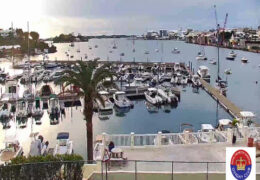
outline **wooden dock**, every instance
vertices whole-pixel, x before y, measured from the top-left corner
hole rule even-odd
[[[223,108],[235,118],[241,118],[241,114],[240,113],[242,110],[233,103],[226,97],[217,89],[211,86],[211,85],[201,78],[200,80],[202,84],[202,86],[208,94],[210,94],[214,99],[220,103]]]

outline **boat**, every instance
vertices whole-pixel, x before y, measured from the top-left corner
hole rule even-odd
[[[159,52],[159,49],[155,49],[155,52]]]
[[[54,149],[53,155],[55,156],[56,155],[63,155],[67,154],[69,155],[73,153],[73,143],[69,138],[69,133],[67,132],[61,132],[57,134],[57,141],[56,145]]]
[[[226,93],[228,89],[228,85],[227,81],[222,80],[218,80],[216,83],[216,89],[217,89],[222,93],[220,94],[226,95]]]
[[[208,67],[204,66],[199,66],[199,68],[197,72],[198,75],[203,79],[207,81],[210,81],[210,76]]]
[[[0,164],[2,164],[10,162],[12,159],[23,155],[23,149],[18,140],[16,140],[12,138],[9,139],[11,140],[5,140],[4,144],[5,144],[4,150],[3,148],[0,152]]]
[[[110,100],[108,96],[110,94],[106,91],[100,91],[98,92],[103,101],[103,103],[100,101],[102,100],[96,99],[96,103],[97,103],[99,109],[100,115],[109,115],[113,113],[113,104]]]
[[[89,47],[90,51],[92,48],[90,45]]]
[[[172,51],[172,53],[177,54],[181,53],[179,52],[181,51],[177,49],[179,48],[174,48]]]
[[[71,42],[70,45],[72,47],[74,47],[74,42]]]
[[[53,94],[50,96],[49,103],[48,114],[49,114],[51,122],[51,124],[57,124],[60,116],[61,110],[59,102],[59,100],[55,94]]]
[[[125,54],[124,53],[120,53],[120,56],[124,56]]]
[[[232,127],[232,120],[228,119],[220,119],[218,123],[218,130],[223,131],[228,130],[226,129],[231,129]]]
[[[212,135],[209,133],[212,132],[215,130],[214,127],[210,124],[201,124],[201,130],[198,131],[198,139],[199,137],[201,141],[205,143],[216,142],[216,140],[213,135],[213,138]]]
[[[96,48],[98,48],[98,45],[93,46]]]
[[[193,75],[191,80],[193,85],[193,86],[198,87],[200,87],[202,85],[200,81],[200,77],[199,76],[195,74],[196,75]]]
[[[40,97],[35,97],[35,100],[33,104],[32,115],[33,118],[37,118],[37,120],[36,124],[41,124],[41,121],[40,120],[43,115],[43,113],[44,113],[42,109],[43,107],[42,101],[41,101]]]
[[[118,91],[113,94],[113,98],[115,106],[117,106],[119,108],[130,108],[134,106],[132,102],[126,97],[126,93],[123,91]]]
[[[80,49],[77,49],[77,53],[80,53]]]
[[[204,55],[200,52],[199,52],[196,58],[198,60],[207,60],[207,57],[204,56],[206,55]]]
[[[19,86],[17,80],[9,80],[11,81],[6,81],[5,84],[4,92],[1,97],[2,102],[3,101],[7,101],[14,100],[14,101],[18,99],[19,97]]]
[[[234,60],[236,58],[232,55],[230,54],[225,58],[228,60]]]
[[[28,115],[27,106],[27,102],[24,100],[22,99],[18,101],[17,104],[16,116],[16,120],[18,123],[18,127],[21,128],[25,128],[27,125]]]
[[[159,96],[160,96],[163,101],[163,103],[171,103],[172,101],[171,97],[167,95],[169,94],[167,93],[163,90],[164,89],[158,88],[157,92]]]
[[[158,95],[158,90],[155,88],[147,88],[149,89],[145,92],[144,93],[146,100],[153,105],[159,105],[163,103],[163,99]]]
[[[224,73],[228,75],[232,74],[231,69],[232,68],[228,68],[227,70],[226,68],[224,72],[226,72]]]
[[[211,59],[209,63],[215,65],[218,63],[216,61],[212,59],[212,61]]]
[[[248,63],[248,59],[244,57],[242,57],[241,62],[244,63]]]
[[[145,50],[144,54],[149,54],[149,51]]]
[[[124,85],[123,87],[127,90],[137,90],[135,89],[141,90],[141,89],[143,90],[148,88],[148,84],[143,83],[143,78],[139,78],[135,77],[132,83]]]

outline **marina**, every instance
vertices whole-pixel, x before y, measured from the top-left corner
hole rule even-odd
[[[192,123],[195,132],[201,129],[201,124],[211,124],[215,128],[218,124],[220,119],[242,118],[240,112],[249,110],[255,113],[254,121],[259,122],[258,110],[244,105],[237,101],[232,91],[234,84],[232,78],[236,77],[237,68],[232,67],[232,75],[228,77],[229,89],[226,96],[221,95],[219,91],[214,88],[215,66],[207,61],[200,61],[196,60],[196,53],[192,56],[187,57],[184,46],[188,46],[195,51],[198,49],[193,45],[178,41],[173,41],[172,47],[178,47],[175,54],[169,49],[169,53],[165,53],[158,56],[161,53],[151,50],[161,43],[166,44],[170,42],[154,42],[153,47],[144,49],[149,49],[149,54],[145,50],[139,52],[137,46],[144,41],[135,42],[135,54],[142,53],[143,57],[136,58],[135,62],[129,59],[129,51],[120,49],[129,42],[125,39],[121,39],[116,42],[118,52],[124,52],[124,56],[119,55],[119,60],[112,61],[112,57],[106,60],[105,54],[100,58],[99,63],[102,64],[112,63],[111,69],[119,75],[116,80],[116,87],[113,89],[100,89],[105,91],[100,93],[108,98],[110,102],[103,108],[98,101],[96,107],[96,111],[93,118],[94,132],[94,136],[102,134],[103,132],[117,134],[129,134],[133,132],[137,134],[152,134],[161,131],[168,131],[172,133],[179,133],[181,123]],[[49,54],[49,60],[47,61],[42,61],[41,56],[34,56],[30,62],[34,68],[33,74],[39,71],[38,77],[32,85],[32,92],[36,93],[42,93],[41,97],[41,106],[45,106],[46,102],[51,107],[49,94],[56,94],[59,101],[60,110],[66,113],[59,115],[58,120],[50,121],[50,115],[56,118],[57,112],[52,115],[52,111],[49,107],[43,111],[42,117],[39,121],[34,118],[29,117],[25,127],[21,128],[10,120],[10,128],[2,130],[5,137],[15,134],[24,148],[24,152],[28,154],[30,141],[28,138],[31,132],[39,132],[44,138],[50,142],[49,147],[55,148],[56,140],[52,135],[56,136],[57,132],[69,132],[73,145],[74,152],[86,157],[85,143],[85,125],[82,114],[82,102],[76,94],[64,93],[62,87],[55,85],[55,81],[67,67],[73,67],[76,59],[81,60],[81,58],[76,55],[87,54],[89,59],[98,57],[91,55],[90,51],[99,51],[103,45],[110,41],[113,45],[113,40],[109,39],[107,40],[96,40],[96,42],[82,43],[74,43],[74,47],[63,44],[57,44],[58,47],[62,45],[64,49],[71,48],[70,52],[75,50],[75,60],[67,60],[61,56],[59,58],[55,57],[59,54],[63,54],[60,48],[56,54]],[[21,65],[12,67],[12,62],[5,61],[0,63],[3,70],[9,69],[9,75],[24,79],[18,75],[24,71]],[[189,74],[189,67],[194,73],[203,65],[209,67],[208,71],[210,74],[210,84],[195,75]],[[19,86],[19,96],[22,97],[28,86],[21,84]],[[49,85],[52,93],[42,92],[43,85]],[[205,54],[212,53],[212,47],[205,47]],[[164,56],[163,61],[156,61],[153,57]],[[79,103],[74,107],[64,104],[71,104],[78,99]],[[77,127],[81,126],[81,135],[76,135]],[[84,43],[86,47],[98,45],[96,48],[90,49],[88,48],[84,49]],[[40,70],[43,62],[45,63],[45,71]],[[48,80],[44,75],[50,71]],[[114,103],[115,107],[110,107],[110,103]],[[169,48],[165,45],[164,53]],[[258,68],[252,72],[259,73]],[[79,45],[81,47],[80,51],[76,50]],[[110,55],[117,59],[113,52]],[[5,86],[1,86],[3,94]],[[215,98],[217,102],[209,96],[209,94]],[[73,142],[83,142],[83,144],[78,144]],[[254,78],[258,81],[258,75]],[[176,59],[183,59],[181,62]],[[10,101],[11,104],[16,101]],[[206,56],[211,59],[210,55]],[[221,68],[222,72],[225,67]],[[173,58],[177,60],[169,60]],[[247,63],[251,65],[253,62]],[[35,102],[32,98],[31,102]],[[56,106],[54,102],[54,110]]]

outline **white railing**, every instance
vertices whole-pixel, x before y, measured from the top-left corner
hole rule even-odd
[[[110,141],[114,141],[115,146],[127,146],[131,147],[138,146],[165,146],[169,145],[188,144],[194,144],[217,143],[231,143],[234,130],[230,129],[226,131],[217,131],[219,130],[208,132],[203,132],[181,133],[166,133],[164,134],[160,132],[157,134],[133,134],[135,133],[127,134],[121,134],[115,135],[103,134],[105,140],[107,145]],[[235,133],[238,141],[246,141],[249,136],[256,139],[260,139],[260,127],[244,127],[242,128],[238,128]]]

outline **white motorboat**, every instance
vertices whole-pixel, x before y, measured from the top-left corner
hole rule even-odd
[[[164,103],[171,103],[171,99],[168,95],[168,93],[166,93],[163,89],[159,88],[157,91],[159,96],[161,97]]]
[[[96,99],[97,104],[100,112],[101,112],[102,115],[108,115],[113,113],[113,103],[109,100],[108,95],[110,94],[106,91],[100,91],[98,92],[102,99],[103,99],[103,103],[98,99]]]
[[[144,54],[149,54],[149,51],[147,50],[145,50]]]
[[[208,67],[204,66],[199,66],[199,68],[197,72],[198,75],[202,78],[207,81],[210,81],[210,76]]]
[[[181,68],[180,63],[174,63],[174,71],[177,72],[181,71]]]
[[[228,119],[220,119],[218,125],[218,130],[223,131],[228,130],[226,129],[231,129],[232,127],[232,120]]]
[[[241,62],[244,63],[248,63],[248,59],[244,57],[242,57]]]
[[[133,103],[126,97],[126,93],[123,91],[118,91],[114,93],[113,96],[115,106],[117,106],[119,108],[128,108],[133,107]]]
[[[155,88],[147,88],[149,89],[145,92],[144,93],[146,100],[150,103],[154,105],[159,105],[163,103],[163,102],[162,98],[158,95],[158,90]]]
[[[174,48],[172,51],[172,53],[177,54],[181,53],[179,52],[181,51],[177,49],[179,48]]]
[[[211,59],[209,63],[215,65],[218,63],[216,61],[212,59],[212,61]]]
[[[51,124],[55,124],[58,123],[58,118],[59,120],[61,110],[59,102],[59,99],[55,96],[57,95],[51,95],[50,99],[49,100],[49,105],[48,112],[50,116],[51,122]]]
[[[32,113],[32,117],[37,118],[37,120],[36,124],[41,124],[41,120],[40,122],[42,115],[43,117],[43,112],[44,114],[42,107],[43,109],[43,104],[40,98],[41,97],[36,97],[34,102],[33,105]]]
[[[27,102],[24,100],[19,100],[17,104],[16,116],[16,120],[18,123],[18,127],[21,128],[25,128],[27,125],[28,115],[27,106]]]
[[[197,131],[199,132],[198,135],[198,136],[202,142],[208,143],[211,142],[216,142],[216,139],[214,137],[210,132],[214,131],[215,130],[213,126],[210,124],[201,124],[201,130]]]
[[[199,52],[196,58],[198,60],[207,60],[207,58],[203,53]]]
[[[227,70],[226,68],[224,72],[226,72],[224,73],[228,75],[232,74],[231,69],[232,68],[228,68]]]
[[[5,84],[4,92],[1,97],[2,102],[3,101],[16,100],[19,98],[19,86],[17,81],[15,80],[9,80],[11,81],[6,81]]]
[[[23,155],[23,149],[19,142],[17,142],[19,141],[12,138],[9,139],[11,140],[5,140],[5,148],[0,151],[0,164],[3,164],[11,161],[12,159]]]
[[[235,58],[236,57],[230,54],[225,58],[228,60],[234,60]]]
[[[138,78],[136,77],[132,83],[124,85],[125,89],[127,90],[131,90],[135,89],[133,90],[138,89],[146,89],[148,88],[148,84],[143,83],[143,78]]]
[[[200,77],[199,76],[195,74],[196,75],[193,75],[191,80],[193,85],[193,86],[198,87],[200,87],[202,85],[200,81]]]
[[[69,138],[69,133],[67,132],[60,132],[59,134],[58,132],[57,139],[56,137],[57,141],[56,146],[55,146],[53,154],[54,156],[56,155],[60,155],[69,154],[69,155],[73,153],[73,143]]]

